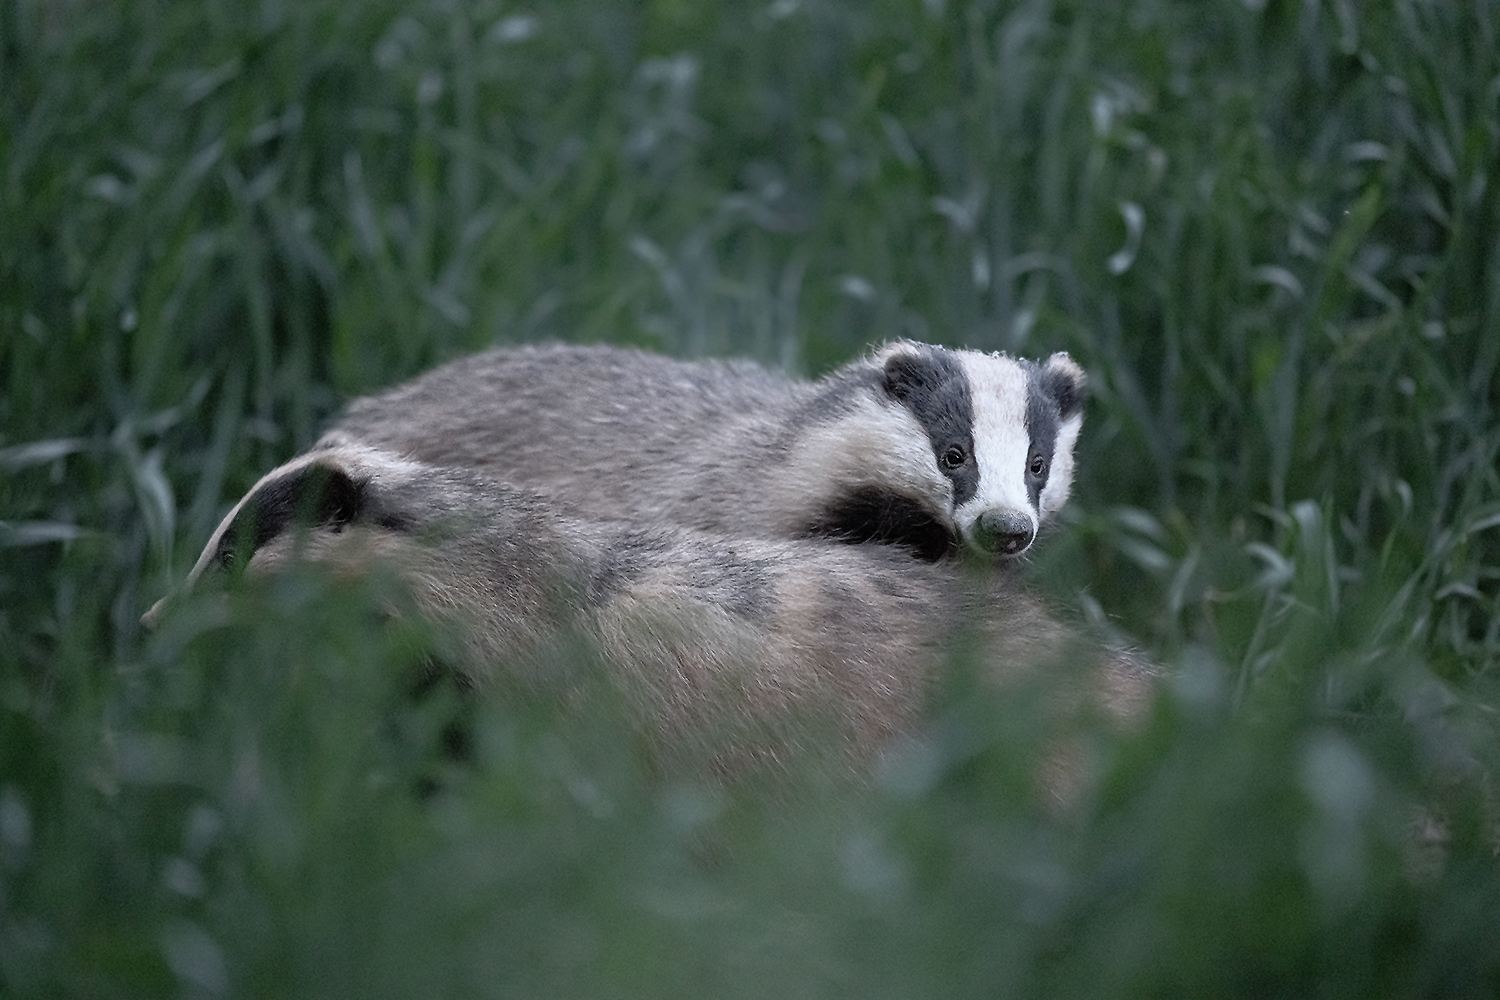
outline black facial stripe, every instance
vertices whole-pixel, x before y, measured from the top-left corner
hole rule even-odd
[[[917,501],[872,487],[862,487],[843,493],[831,502],[805,526],[803,536],[830,538],[851,543],[872,542],[903,545],[911,549],[918,557],[928,561],[935,561],[956,550],[958,540]]]
[[[1024,472],[1032,509],[1039,511],[1039,497],[1049,478],[1061,417],[1058,395],[1049,371],[1025,361],[1028,390],[1026,424],[1031,445]],[[1030,468],[1033,455],[1040,455],[1045,463],[1041,476],[1033,476]]]
[[[299,520],[309,524],[339,527],[352,522],[367,512],[366,483],[358,482],[340,470],[314,463],[263,485],[253,494],[221,537],[214,558],[222,565],[227,565],[238,555],[247,558]],[[405,526],[400,518],[381,516],[376,519],[383,526],[398,530]]]
[[[888,395],[905,405],[926,432],[939,468],[951,480],[955,508],[974,497],[979,481],[979,470],[974,458],[974,412],[971,388],[958,358],[942,350],[925,350],[915,353],[903,350],[890,357],[885,364],[883,386]],[[941,461],[943,454],[955,444],[962,448],[967,460],[955,468],[946,468]]]

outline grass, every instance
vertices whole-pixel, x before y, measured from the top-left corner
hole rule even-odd
[[[1500,877],[1495,851],[1500,641],[1500,21],[1492,4],[977,0],[733,3],[79,3],[15,0],[0,7],[0,992],[7,996],[823,996],[1493,996],[1500,992]],[[406,670],[430,638],[369,628],[369,597],[292,576],[145,637],[136,618],[182,574],[222,512],[264,471],[307,445],[342,401],[488,343],[551,337],[640,343],[679,355],[747,355],[811,374],[898,335],[1035,355],[1066,348],[1089,369],[1094,390],[1070,520],[1030,569],[1036,583],[1164,661],[1170,677],[1142,732],[1097,744],[1099,778],[1073,814],[1047,812],[1026,789],[1035,746],[1022,706],[940,696],[930,730],[866,790],[711,788],[653,773],[628,753],[628,720],[604,698],[578,720],[532,695],[411,697]],[[470,717],[475,763],[445,762],[442,731],[456,711]],[[1447,833],[1440,847],[1417,835],[1435,817]]]

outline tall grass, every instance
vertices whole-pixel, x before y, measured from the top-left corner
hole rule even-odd
[[[10,1],[0,8],[0,994],[35,996],[552,995],[1493,996],[1500,992],[1500,872],[1496,868],[1497,662],[1500,658],[1500,21],[1492,3],[1076,2],[471,3]],[[952,694],[935,700],[931,730],[895,754],[869,789],[704,787],[637,762],[626,716],[604,698],[580,720],[525,692],[412,694],[409,669],[434,638],[371,628],[368,596],[289,576],[143,636],[136,617],[179,577],[225,508],[264,471],[308,444],[342,401],[489,343],[554,338],[631,342],[686,356],[743,354],[814,375],[876,341],[903,336],[1031,354],[1067,348],[1089,369],[1094,390],[1070,521],[1029,570],[1036,583],[1167,663],[1163,692],[1141,732],[1094,740],[1095,781],[1064,816],[1037,802],[1025,775],[1039,748],[1022,707]],[[455,715],[465,718],[473,760],[456,766],[442,750]]]

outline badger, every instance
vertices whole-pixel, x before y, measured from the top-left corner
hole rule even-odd
[[[392,566],[407,586],[418,614],[455,627],[463,638],[455,670],[475,688],[498,680],[545,685],[557,680],[534,672],[561,643],[584,640],[608,668],[608,682],[622,694],[651,746],[668,755],[702,755],[715,775],[796,759],[808,743],[805,721],[818,719],[830,735],[833,755],[845,772],[863,772],[890,741],[917,730],[933,679],[955,651],[978,657],[985,675],[1001,683],[1063,656],[1082,656],[1089,664],[1087,693],[1120,719],[1137,713],[1148,688],[1150,671],[1132,657],[1083,647],[1038,603],[1005,574],[973,574],[960,564],[914,560],[891,546],[840,544],[827,539],[731,539],[675,527],[586,520],[560,514],[549,500],[468,470],[436,467],[365,445],[345,443],[315,449],[266,474],[224,518],[188,576],[185,588],[228,570],[263,574],[303,560],[346,575]],[[154,627],[174,598],[163,598],[143,618]]]
[[[931,562],[965,551],[1004,561],[1023,554],[1069,496],[1086,383],[1082,369],[1063,352],[1040,362],[903,341],[887,345],[815,382],[792,380],[745,361],[679,361],[630,349],[554,345],[495,349],[448,364],[383,394],[354,401],[322,444],[360,442],[436,466],[472,469],[551,497],[581,516],[680,525],[694,530],[738,537],[894,543]]]

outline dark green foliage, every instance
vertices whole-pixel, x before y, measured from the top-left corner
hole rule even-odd
[[[0,13],[0,996],[1500,996],[1500,876],[1495,853],[1500,637],[1500,15],[1484,0],[1296,3],[1280,0],[542,3],[9,0]],[[1094,381],[1071,524],[1045,545],[1032,577],[1168,664],[1163,693],[1141,730],[1120,739],[1078,731],[1094,776],[1069,811],[1039,803],[1033,773],[1051,738],[1023,697],[1000,704],[967,691],[958,666],[923,737],[893,752],[870,789],[826,788],[815,773],[713,788],[651,759],[608,689],[565,709],[545,691],[503,688],[474,699],[420,680],[445,640],[384,622],[379,580],[350,592],[298,575],[187,605],[148,638],[136,618],[182,574],[220,516],[260,474],[308,444],[341,401],[489,343],[554,337],[640,343],[682,355],[747,355],[813,373],[898,335],[1030,354],[1069,349]]]

